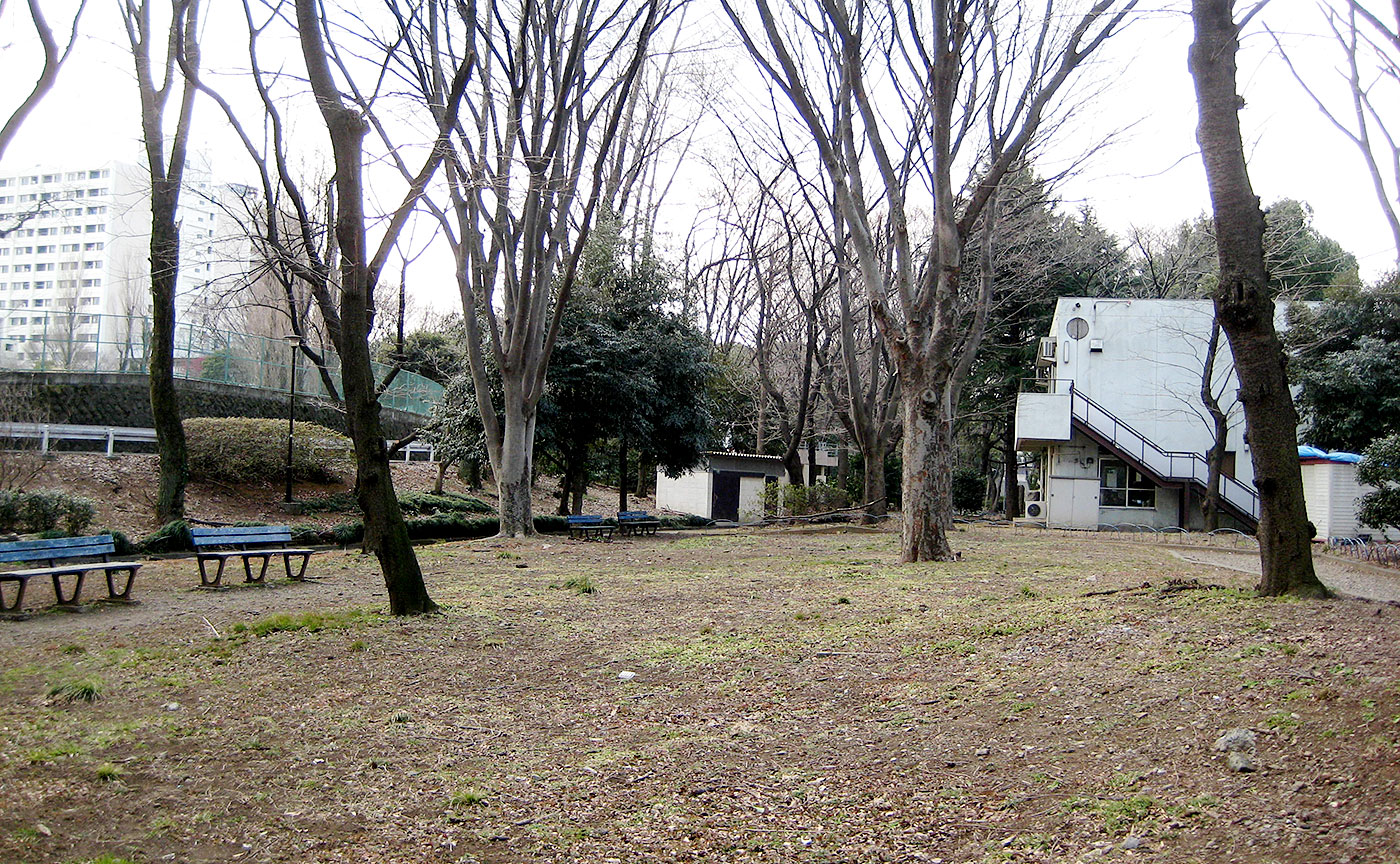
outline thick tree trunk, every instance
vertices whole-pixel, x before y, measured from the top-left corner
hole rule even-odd
[[[942,396],[934,387],[918,387],[916,380],[902,386],[901,406],[904,430],[902,454],[903,459],[902,510],[900,557],[903,563],[934,560],[945,561],[955,558],[946,533],[952,523],[951,490],[952,441]]]
[[[837,452],[836,483],[839,488],[845,490],[847,487],[850,475],[850,466],[849,449],[844,443],[838,446]]]
[[[505,403],[505,416],[499,466],[494,466],[499,493],[500,537],[529,537],[535,534],[531,497],[533,469],[533,451],[535,413],[533,407],[526,411],[518,398],[513,398],[508,385]]]
[[[153,183],[151,202],[152,220],[150,253],[152,309],[151,349],[149,359],[149,387],[153,424],[156,432],[159,463],[159,482],[156,506],[158,521],[162,523],[184,518],[185,492],[187,481],[187,448],[173,375],[173,361],[175,326],[175,299],[179,269],[179,229],[175,223],[180,183],[158,178]]]
[[[1257,590],[1266,595],[1292,594],[1319,597],[1328,593],[1314,572],[1296,443],[1297,414],[1288,387],[1285,356],[1273,324],[1274,304],[1269,294],[1263,247],[1264,219],[1248,176],[1238,118],[1242,103],[1236,91],[1236,56],[1239,32],[1232,18],[1232,0],[1192,0],[1195,40],[1190,53],[1190,67],[1197,91],[1199,119],[1198,136],[1214,209],[1220,276],[1214,296],[1217,317],[1230,343],[1239,382],[1261,511],[1257,534],[1260,546],[1262,578]]]
[[[817,481],[818,474],[817,461],[817,444],[815,438],[808,438],[807,447],[807,483],[809,486],[814,485]]]
[[[640,498],[650,495],[651,487],[652,471],[648,471],[648,464],[641,454],[639,454],[637,469],[637,483],[635,491],[636,496]]]

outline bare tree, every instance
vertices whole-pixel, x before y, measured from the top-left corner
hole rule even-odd
[[[6,150],[18,134],[25,120],[54,86],[62,67],[72,52],[77,41],[79,23],[86,5],[86,0],[81,0],[72,17],[70,30],[65,44],[60,46],[42,10],[39,0],[27,0],[29,19],[42,46],[44,54],[43,65],[35,84],[28,94],[0,127],[0,159],[3,159]],[[0,15],[4,12],[5,3],[0,0]]]
[[[1314,572],[1296,440],[1297,415],[1287,381],[1286,357],[1274,326],[1274,311],[1264,253],[1264,217],[1248,176],[1238,114],[1242,103],[1236,88],[1236,59],[1239,35],[1251,12],[1238,25],[1233,18],[1233,0],[1192,0],[1195,39],[1190,52],[1190,68],[1197,94],[1199,119],[1198,136],[1213,205],[1219,261],[1219,280],[1214,295],[1216,318],[1227,336],[1237,369],[1261,510],[1258,528],[1262,573],[1259,591],[1265,595],[1294,594],[1319,597],[1329,594]]]
[[[406,77],[417,80],[430,104],[440,102],[446,79],[442,65],[468,55],[474,71],[466,116],[455,128],[447,169],[450,206],[435,209],[455,254],[471,370],[499,496],[500,535],[523,536],[534,533],[531,493],[535,423],[550,357],[593,219],[609,195],[608,173],[626,139],[618,132],[641,93],[637,86],[653,35],[676,7],[672,0],[546,0],[542,2],[495,0],[482,10],[449,2],[427,3],[427,39],[403,46],[411,67]],[[502,379],[503,399],[493,403],[487,355]]]
[[[1321,96],[1317,88],[1303,77],[1275,33],[1270,34],[1294,77],[1328,121],[1357,149],[1367,169],[1378,204],[1392,234],[1396,265],[1400,268],[1400,206],[1396,203],[1400,190],[1400,129],[1392,129],[1393,118],[1388,117],[1396,95],[1395,88],[1400,82],[1400,5],[1390,3],[1388,22],[1355,0],[1346,0],[1337,6],[1324,6],[1323,11],[1330,31],[1345,60],[1343,71],[1350,102],[1345,108],[1330,106]]]
[[[188,71],[199,69],[198,25],[200,0],[170,0],[170,21],[164,32],[153,23],[153,0],[123,0],[122,15],[135,66],[140,99],[143,136],[151,185],[150,287],[151,293],[151,337],[148,350],[148,369],[153,424],[156,430],[160,472],[156,509],[160,522],[183,518],[187,477],[186,445],[173,373],[174,351],[175,303],[180,262],[180,230],[177,214],[192,123],[196,86],[186,75],[176,81],[176,64],[180,61]],[[167,108],[178,91],[178,105],[174,128],[167,143]]]
[[[995,211],[998,184],[1054,124],[1052,111],[1075,70],[1118,28],[1136,1],[1098,0],[1081,15],[1068,16],[1048,5],[1040,14],[1026,6],[1002,7],[994,3],[936,0],[924,8],[896,0],[788,0],[786,17],[779,22],[770,0],[756,0],[757,26],[729,0],[720,0],[752,57],[788,100],[811,139],[835,193],[878,330],[899,374],[904,456],[901,558],[906,561],[953,558],[946,532],[951,525],[952,418],[962,384],[985,328],[991,279],[964,280],[964,248],[987,211]],[[927,196],[933,208],[930,240],[921,246],[911,231],[910,193]],[[886,258],[876,246],[878,219],[887,220],[892,253]],[[954,182],[955,168],[968,171],[963,182]],[[990,233],[983,245],[990,256]]]
[[[334,43],[327,39],[317,0],[295,0],[297,30],[313,94],[328,132],[335,163],[336,235],[338,254],[340,333],[336,343],[340,358],[347,422],[356,451],[356,492],[365,520],[365,545],[379,560],[388,592],[392,615],[422,614],[438,608],[428,596],[393,486],[388,454],[380,418],[379,390],[372,370],[369,337],[374,324],[375,294],[383,268],[413,210],[449,150],[448,142],[472,67],[470,51],[456,67],[444,70],[448,81],[436,106],[437,135],[430,152],[388,221],[377,249],[371,251],[366,232],[365,189],[363,175],[365,140],[373,120],[362,96],[350,103],[341,95],[344,89],[356,89],[344,63],[336,58],[340,79],[332,70]],[[381,63],[391,63],[391,55],[382,58]]]

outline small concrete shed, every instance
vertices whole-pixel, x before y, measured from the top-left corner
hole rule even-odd
[[[741,522],[755,521],[762,517],[762,493],[766,483],[785,484],[786,476],[780,457],[725,451],[711,451],[703,454],[704,460],[700,466],[673,479],[658,470],[656,485],[656,506],[661,509],[694,514],[708,519]]]

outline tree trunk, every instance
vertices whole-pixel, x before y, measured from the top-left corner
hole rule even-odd
[[[888,451],[888,441],[878,436],[867,443],[861,452],[864,459],[863,496],[862,504],[871,504],[868,511],[871,515],[860,520],[864,523],[877,523],[888,511],[887,489],[885,479],[885,462]]]
[[[952,438],[942,393],[934,386],[920,387],[920,381],[912,380],[902,385],[901,406],[904,430],[902,487],[901,562],[952,560],[954,556],[945,532],[952,523],[951,490]]]
[[[637,468],[637,484],[635,492],[637,498],[647,497],[651,491],[650,483],[651,483],[652,472],[648,471],[648,464],[640,453]]]
[[[1006,518],[1011,519],[1020,513],[1017,455],[1015,448],[1015,411],[1014,404],[1008,413],[1003,431],[1004,471],[1003,481],[1004,485],[1003,505]]]
[[[838,446],[837,453],[836,484],[841,490],[846,490],[848,485],[850,474],[850,467],[849,448],[843,443]]]
[[[339,255],[341,337],[336,347],[340,353],[342,385],[347,424],[356,453],[356,495],[364,516],[365,548],[376,555],[383,573],[392,615],[426,614],[437,609],[427,592],[394,489],[369,348],[369,336],[373,321],[373,295],[375,276],[366,239],[363,191],[363,142],[370,126],[359,110],[345,105],[329,67],[326,45],[322,42],[319,10],[314,0],[295,0],[298,34],[310,81],[330,139],[336,171],[336,212],[335,233]]]
[[[151,351],[149,358],[149,391],[159,459],[159,479],[157,501],[157,517],[161,524],[184,518],[185,492],[188,474],[186,441],[174,382],[173,365],[175,323],[175,300],[179,267],[179,230],[176,223],[179,182],[156,178],[153,182],[151,201],[152,220],[150,253],[152,309]]]
[[[438,495],[442,495],[444,491],[444,482],[446,473],[451,464],[451,460],[440,460],[438,464],[438,470],[436,474],[433,492]]]
[[[818,475],[817,456],[817,443],[814,437],[808,439],[807,446],[808,465],[807,472],[807,484],[811,486],[816,484]]]
[[[498,536],[504,538],[530,537],[535,534],[531,498],[535,412],[532,407],[525,411],[521,398],[513,398],[508,385],[505,402],[505,420],[500,451],[500,466],[493,466],[499,493],[500,529]]]
[[[1239,32],[1232,18],[1232,0],[1193,0],[1192,13],[1196,36],[1188,59],[1198,98],[1198,136],[1214,209],[1219,262],[1219,281],[1214,296],[1216,316],[1230,343],[1238,376],[1261,511],[1258,529],[1262,577],[1258,589],[1264,595],[1294,594],[1321,598],[1329,593],[1314,573],[1296,442],[1297,415],[1288,386],[1285,356],[1274,327],[1274,304],[1269,294],[1263,247],[1264,219],[1248,176],[1238,118],[1242,102],[1236,91],[1236,56]]]
[[[628,511],[627,487],[629,476],[627,453],[627,435],[623,433],[619,436],[618,457],[618,475],[619,511]]]

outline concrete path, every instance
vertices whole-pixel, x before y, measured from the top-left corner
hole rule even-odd
[[[1365,562],[1349,560],[1341,555],[1314,553],[1314,565],[1319,578],[1332,590],[1343,596],[1390,603],[1400,603],[1400,570],[1394,570]],[[1239,571],[1257,576],[1261,573],[1257,550],[1192,550],[1171,550],[1173,555],[1185,561]]]

